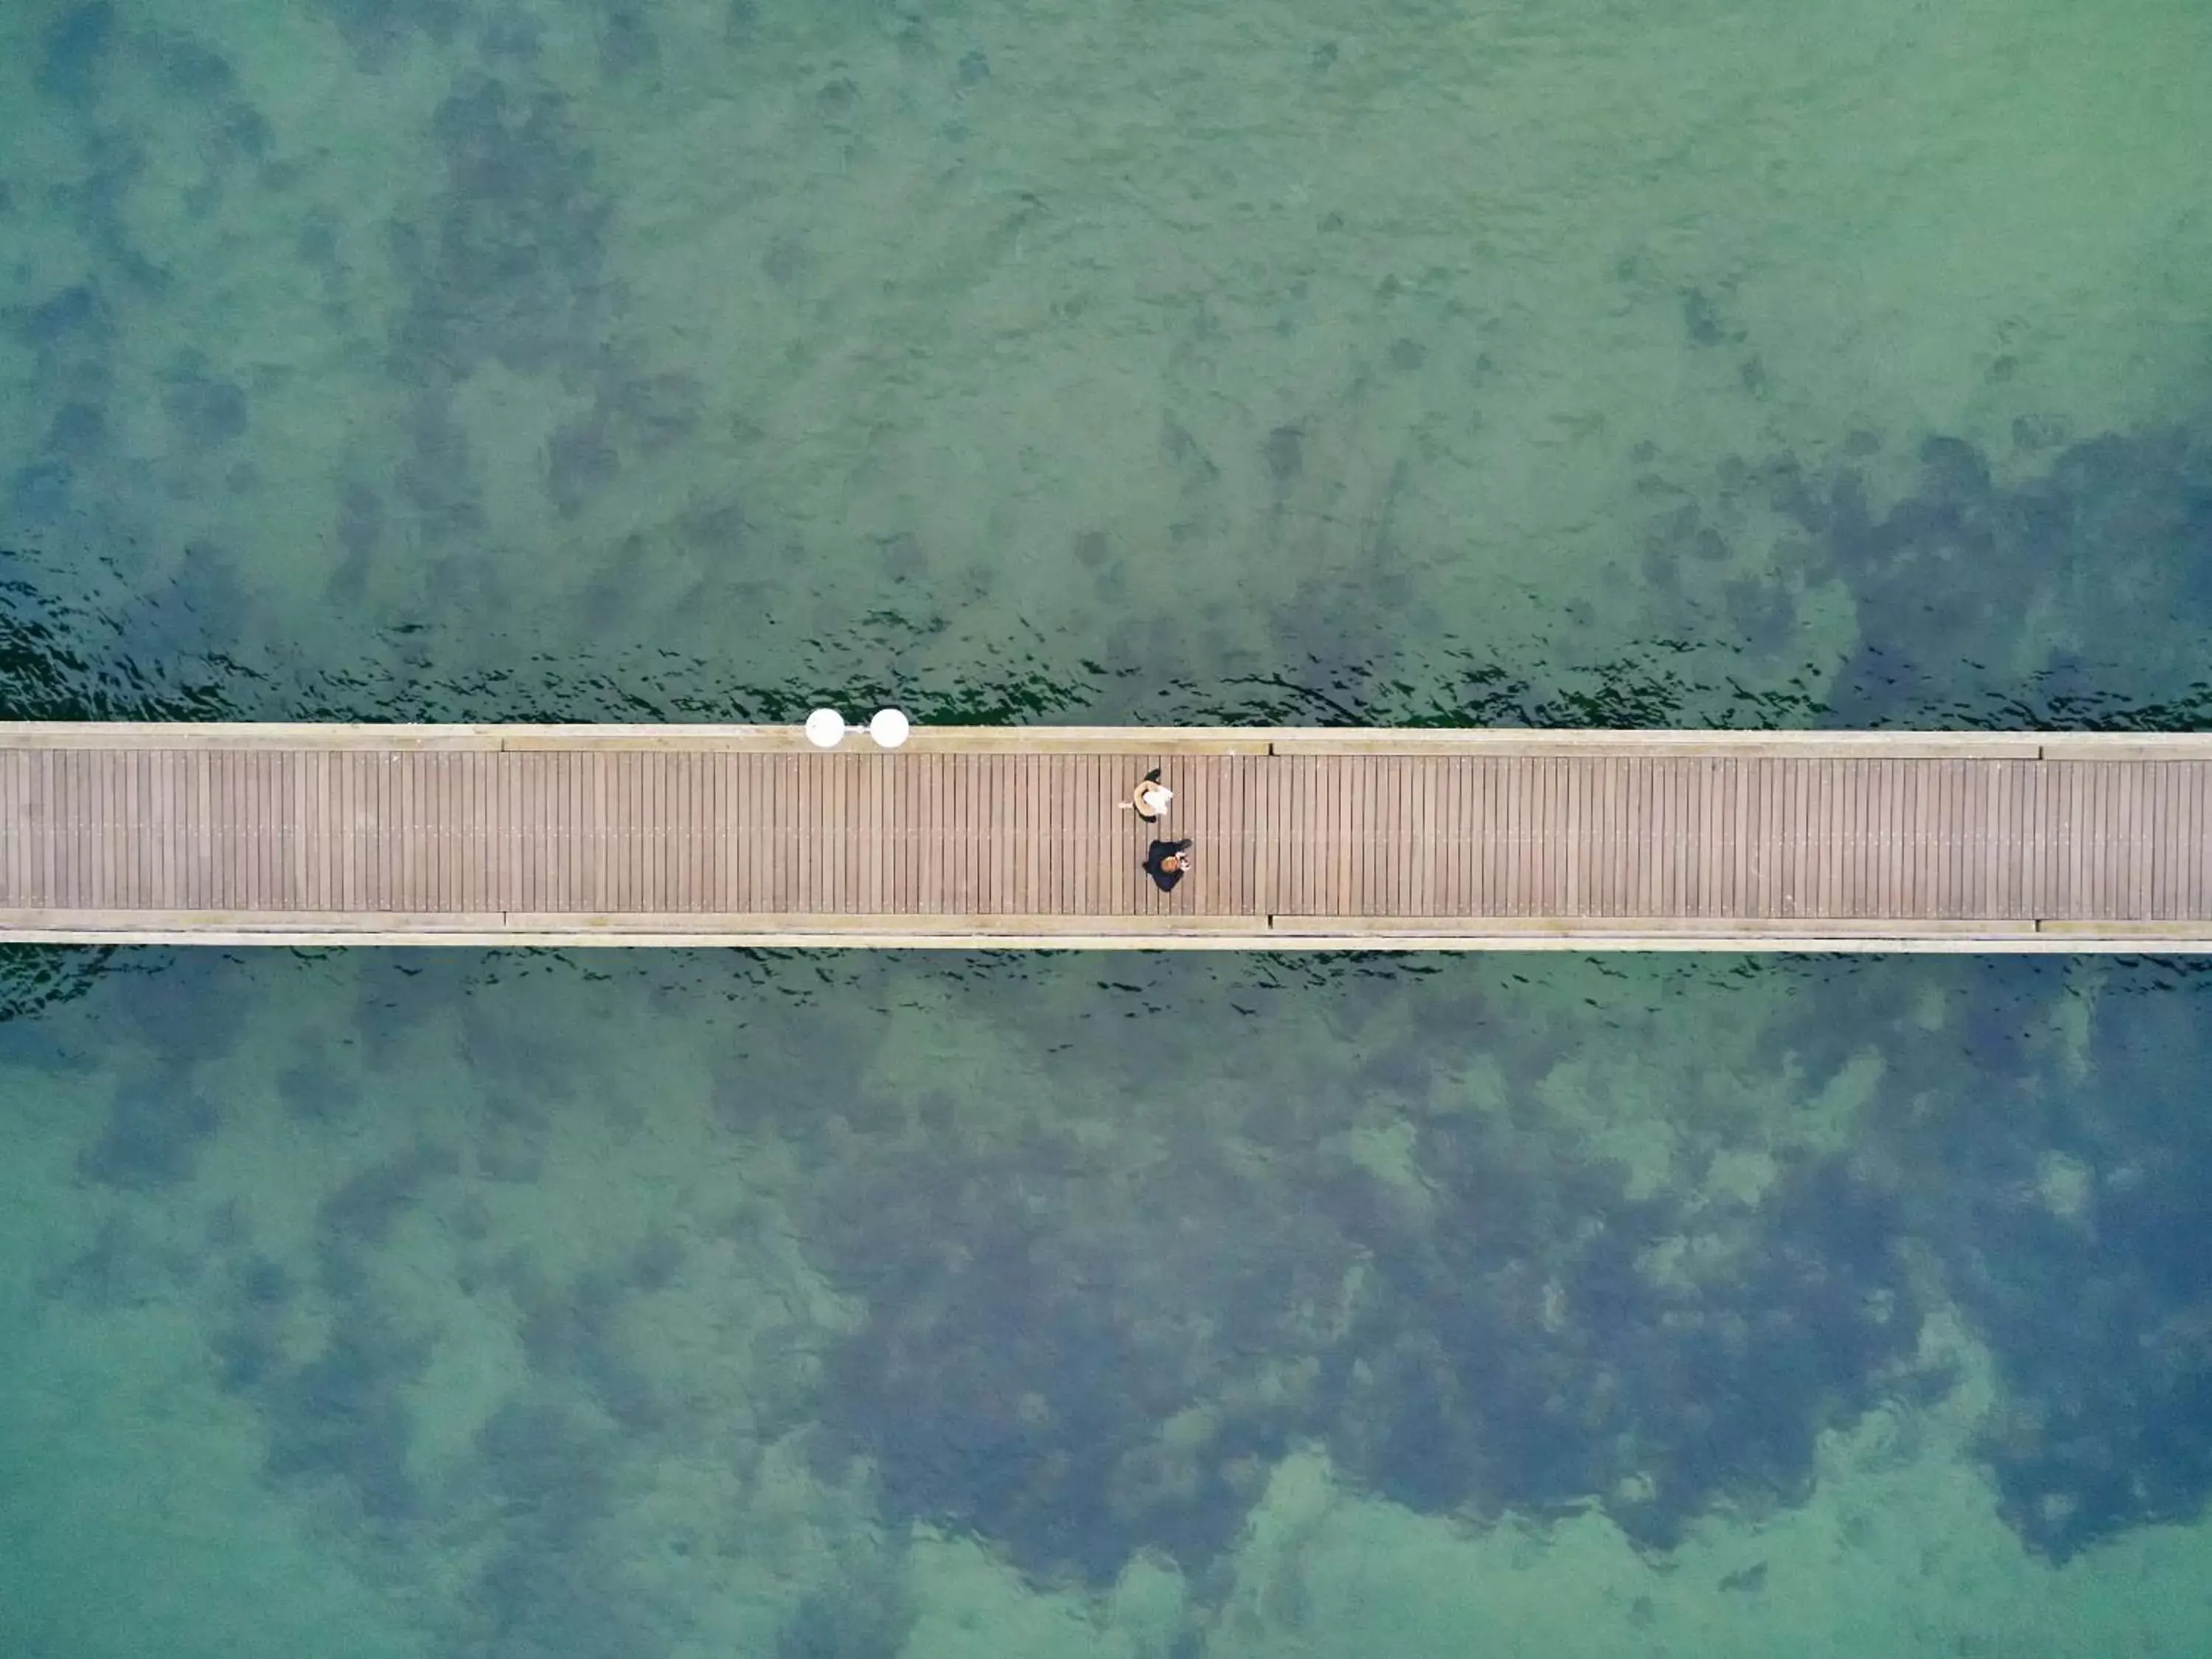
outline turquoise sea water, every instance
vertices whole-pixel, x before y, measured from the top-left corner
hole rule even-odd
[[[2184,0],[1755,6],[889,5],[448,0],[30,0],[0,28],[0,714],[349,719],[773,719],[894,698],[921,720],[2203,726],[2212,591],[2212,21]],[[0,1654],[556,1656],[2172,1654],[2212,1646],[2212,983],[2179,962],[11,951],[0,957]]]

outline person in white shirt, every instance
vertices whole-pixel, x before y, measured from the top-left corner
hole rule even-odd
[[[1147,773],[1136,787],[1127,805],[1147,823],[1158,823],[1173,798],[1173,791],[1160,781],[1161,771],[1157,768]]]

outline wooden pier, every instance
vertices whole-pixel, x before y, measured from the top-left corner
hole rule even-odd
[[[1096,948],[2036,951],[2212,951],[2212,738],[2106,735],[921,727],[894,753],[856,738],[833,753],[811,750],[797,727],[274,726],[0,724],[0,939],[73,943],[591,945]],[[1164,833],[1194,840],[1194,872],[1171,894],[1158,893],[1139,869],[1150,832],[1121,802],[1154,765],[1177,792]]]

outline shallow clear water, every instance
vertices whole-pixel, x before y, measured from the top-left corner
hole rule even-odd
[[[2211,24],[2191,4],[1755,7],[855,6],[331,0],[309,4],[17,6],[0,27],[0,714],[353,719],[770,719],[892,697],[922,719],[2202,726],[2212,596]],[[2200,1653],[2212,1632],[2212,1145],[2203,980],[2179,963],[57,951],[1,956],[0,1648],[15,1654],[1407,1654]]]

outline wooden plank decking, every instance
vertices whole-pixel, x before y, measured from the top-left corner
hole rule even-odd
[[[0,725],[0,938],[70,942],[672,944],[1614,949],[1618,948],[2212,951],[2212,738],[1990,734],[1574,732],[920,728],[905,750],[810,751],[793,728],[65,726]],[[1119,803],[1154,764],[1177,790],[1168,832],[1194,838],[1197,869],[1171,896],[1157,893],[1139,869],[1147,832]]]

